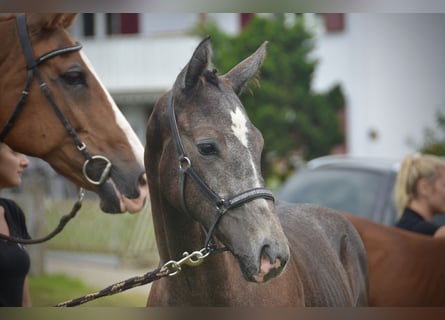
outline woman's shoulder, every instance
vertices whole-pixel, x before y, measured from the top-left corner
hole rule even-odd
[[[2,198],[0,196],[0,205],[3,206],[7,206],[5,207],[13,209],[17,208],[20,208],[18,204],[13,200],[12,199]]]
[[[429,235],[433,235],[437,230],[440,227],[431,222],[427,221],[419,214],[413,210],[409,209],[405,209],[405,210],[401,218],[397,223],[396,226],[407,230],[423,234]]]
[[[20,206],[13,200],[4,198],[0,198],[0,205],[3,206],[6,215],[8,219],[9,228],[10,228],[11,235],[20,237],[26,239],[30,238],[26,225],[26,218],[24,213]]]
[[[14,200],[5,198],[0,198],[0,206],[3,206],[6,214],[9,214],[15,217],[24,217],[24,214],[21,208],[20,207]]]

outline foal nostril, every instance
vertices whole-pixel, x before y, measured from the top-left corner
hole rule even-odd
[[[263,272],[268,272],[272,269],[281,267],[281,263],[280,259],[277,259],[277,255],[272,248],[268,245],[264,245],[261,251],[260,260],[260,271]]]
[[[260,259],[260,263],[259,270],[257,274],[253,275],[253,279],[258,283],[267,281],[272,278],[280,274],[284,267],[285,263],[276,253],[269,245],[264,245],[261,250]]]
[[[261,251],[260,260],[260,266],[264,263],[270,267],[272,269],[280,269],[284,267],[287,262],[287,258],[285,254],[281,254],[275,249],[269,245],[264,245]]]
[[[273,264],[275,261],[275,257],[272,256],[270,250],[271,252],[270,246],[268,245],[264,245],[261,251],[261,260],[265,259],[266,257],[269,261],[269,263]]]

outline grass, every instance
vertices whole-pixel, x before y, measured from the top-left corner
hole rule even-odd
[[[65,301],[98,291],[104,288],[96,288],[88,286],[79,279],[63,275],[51,275],[29,276],[29,286],[33,307],[49,307]],[[132,292],[129,290],[115,295],[102,298],[80,305],[86,307],[140,307],[145,306],[147,295]]]

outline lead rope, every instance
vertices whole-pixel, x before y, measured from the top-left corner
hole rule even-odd
[[[76,216],[77,212],[80,210],[84,196],[84,192],[83,188],[80,188],[77,201],[74,204],[69,214],[62,216],[56,228],[46,236],[36,239],[23,239],[5,235],[0,233],[0,239],[12,242],[17,243],[28,245],[33,244],[38,244],[49,240],[61,232],[69,221]]]
[[[73,307],[102,297],[116,294],[138,286],[144,285],[167,276],[174,276],[182,271],[182,265],[187,265],[192,267],[199,266],[207,256],[208,256],[215,251],[204,248],[203,249],[195,251],[191,253],[185,252],[183,254],[183,258],[177,261],[173,260],[166,262],[163,266],[141,276],[136,276],[120,282],[111,285],[97,292],[92,293],[57,304],[55,307]]]

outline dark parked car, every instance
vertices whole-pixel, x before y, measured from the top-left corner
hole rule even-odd
[[[397,214],[393,200],[393,190],[399,162],[390,160],[367,158],[361,158],[345,156],[326,156],[309,161],[305,167],[299,170],[284,183],[277,193],[277,198],[288,202],[299,203],[315,203],[340,210],[388,225],[393,225],[397,219]]]

